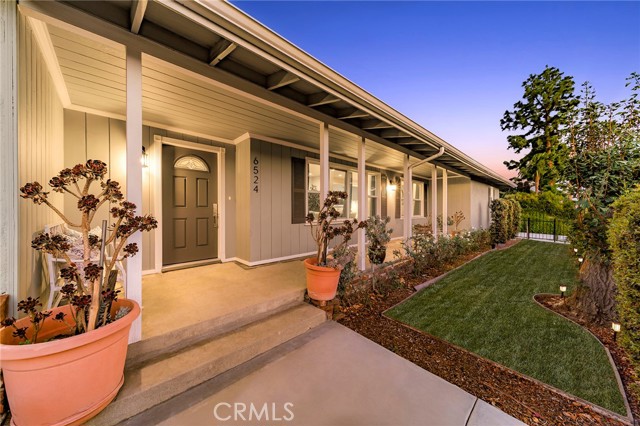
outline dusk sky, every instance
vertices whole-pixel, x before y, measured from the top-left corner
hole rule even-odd
[[[513,176],[514,172],[508,171],[502,162],[515,157],[513,151],[507,151],[506,134],[500,131],[499,120],[523,94],[521,83],[532,73],[540,73],[546,65],[553,66],[574,77],[577,86],[587,79],[596,89],[600,101],[609,102],[626,98],[625,78],[633,71],[640,72],[640,2],[440,2],[234,1],[235,5],[279,34],[380,99],[479,161],[507,177]]]

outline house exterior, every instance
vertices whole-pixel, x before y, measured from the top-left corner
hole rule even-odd
[[[0,174],[0,251],[0,290],[11,294],[13,305],[21,298],[40,295],[46,288],[40,260],[30,246],[32,235],[58,220],[50,211],[19,200],[18,187],[28,181],[46,182],[62,168],[97,158],[109,164],[109,178],[120,181],[129,200],[160,219],[158,230],[134,237],[142,248],[141,254],[127,261],[127,297],[141,302],[142,275],[215,261],[235,261],[251,266],[304,256],[315,249],[304,215],[316,209],[329,190],[345,190],[350,196],[340,208],[344,217],[363,220],[372,215],[391,216],[395,238],[410,238],[413,225],[429,223],[437,229],[437,219],[461,210],[466,218],[460,228],[480,228],[489,226],[489,202],[513,184],[387,105],[226,2],[205,0],[125,1],[8,1],[1,2],[2,38],[0,42]],[[66,215],[73,211],[75,200],[53,193],[52,200]],[[364,232],[358,231],[359,267],[364,268]],[[133,328],[134,340],[140,338],[139,328]],[[107,218],[106,208],[97,219]]]

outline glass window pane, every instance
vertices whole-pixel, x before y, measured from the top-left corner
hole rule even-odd
[[[308,189],[310,191],[320,191],[320,168],[319,164],[309,163]]]
[[[420,200],[416,200],[414,201],[413,202],[413,215],[416,216],[420,216],[421,214],[421,205],[422,205]]]
[[[377,180],[375,175],[369,175],[368,178],[369,182],[368,187],[368,194],[371,196],[377,196]]]
[[[308,208],[309,212],[314,214],[314,216],[319,212],[320,208],[320,194],[317,192],[309,192],[308,195]]]
[[[358,176],[356,172],[351,172],[350,175],[351,178],[349,194],[350,205],[349,212],[349,218],[357,218],[358,214]]]
[[[374,197],[369,197],[367,217],[368,216],[369,217],[375,216],[377,213],[377,204],[378,200]]]
[[[343,170],[330,169],[330,174],[329,178],[330,182],[330,191],[346,191],[346,179],[347,173]],[[337,204],[333,207],[340,213],[342,217],[346,217],[347,212],[345,208],[345,204],[346,200],[341,200],[340,203],[342,204]]]

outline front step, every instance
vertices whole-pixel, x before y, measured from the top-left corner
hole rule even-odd
[[[98,416],[89,421],[88,425],[97,426],[114,425],[146,410],[249,360],[317,326],[327,320],[324,312],[306,304],[298,305],[259,321],[247,325],[228,333],[186,348],[167,357],[160,357],[145,364],[125,369],[125,383],[115,400]]]
[[[128,349],[126,365],[127,369],[134,368],[158,357],[167,355],[198,343],[239,328],[251,323],[264,319],[278,312],[284,311],[299,304],[303,300],[305,289],[301,289],[275,295],[271,298],[266,298],[257,303],[240,307],[227,314],[210,318],[155,336],[148,338],[130,345]]]

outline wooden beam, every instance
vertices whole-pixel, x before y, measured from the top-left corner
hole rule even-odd
[[[237,48],[238,45],[225,39],[221,39],[210,51],[210,56],[209,65],[215,66],[219,63]]]
[[[417,139],[407,139],[405,140],[401,140],[397,142],[396,143],[401,146],[421,145],[425,145],[425,144]]]
[[[364,120],[361,127],[364,130],[387,129],[392,129],[394,126],[379,120]]]
[[[381,131],[380,136],[384,138],[411,138],[413,137],[403,132],[396,129],[386,129],[386,130]]]
[[[300,77],[293,74],[284,70],[282,70],[267,76],[267,89],[272,90],[292,84],[300,80]]]
[[[360,110],[356,109],[352,109],[351,112],[340,115],[336,118],[343,120],[357,118],[369,117],[370,116],[367,112]]]
[[[307,106],[312,107],[323,105],[331,104],[340,101],[340,99],[330,94],[324,92],[312,94],[307,97]]]
[[[131,32],[138,35],[148,4],[148,0],[135,0],[132,5],[131,12]]]

